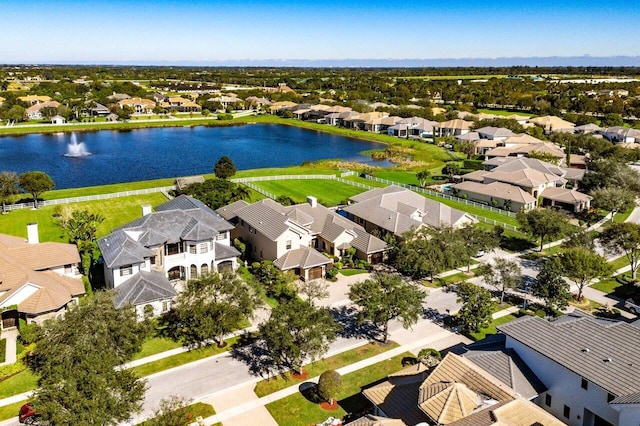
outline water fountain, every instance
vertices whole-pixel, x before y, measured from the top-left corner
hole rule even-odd
[[[71,137],[71,141],[67,147],[67,153],[63,156],[70,157],[81,157],[91,155],[91,153],[86,149],[86,145],[82,142],[78,143],[75,133],[72,133]]]

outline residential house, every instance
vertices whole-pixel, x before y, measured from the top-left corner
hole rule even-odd
[[[143,206],[143,216],[114,230],[108,235],[98,240],[104,263],[105,280],[108,288],[116,289],[116,306],[121,307],[134,305],[141,319],[148,304],[155,314],[167,311],[182,281],[195,278],[206,273],[228,269],[234,270],[240,253],[231,245],[230,232],[233,226],[201,202],[184,194],[156,207],[155,212],[151,212],[151,206]]]
[[[127,106],[133,109],[134,113],[139,114],[151,114],[156,105],[154,101],[147,99],[137,98],[129,98],[117,101],[117,105],[122,109]]]
[[[496,157],[529,157],[536,154],[549,156],[555,158],[557,163],[563,163],[566,157],[566,153],[561,148],[554,144],[546,142],[538,144],[524,144],[520,145],[510,144],[510,146],[499,146],[493,149],[487,150],[485,153],[487,160]]]
[[[576,312],[551,321],[534,316],[525,316],[498,327],[499,331],[506,336],[505,347],[516,352],[545,386],[547,390],[534,399],[535,403],[571,426],[636,426],[640,417],[640,371],[637,367],[639,360],[637,349],[640,345],[640,328],[625,322],[600,319]]]
[[[289,110],[293,107],[297,105],[295,102],[287,101],[281,101],[279,102],[274,102],[270,105],[269,109],[272,114],[276,114],[280,112],[285,110]]]
[[[555,132],[568,132],[572,133],[575,126],[575,124],[568,121],[564,120],[559,117],[555,116],[544,116],[530,119],[529,118],[529,122],[543,128],[544,132],[547,134]]]
[[[356,250],[355,256],[371,263],[377,263],[383,261],[386,244],[381,240],[369,234],[361,227],[318,203],[316,198],[309,196],[306,203],[292,206],[283,206],[272,200],[266,199],[250,205],[242,200],[216,210],[221,216],[236,225],[231,237],[239,238],[247,244],[246,254],[255,260],[272,260],[281,270],[292,270],[304,280],[323,277],[332,260],[320,252],[326,253],[332,257],[344,255],[346,250],[352,248]]]
[[[543,206],[562,208],[575,213],[589,209],[592,197],[573,189],[565,188],[566,183],[571,183],[576,189],[584,174],[584,170],[564,168],[532,158],[495,157],[483,163],[492,167],[487,171],[475,171],[461,176],[462,182],[452,186],[452,192],[461,197],[499,207],[515,212],[521,209],[527,210],[538,206],[538,197],[542,197]]]
[[[19,100],[23,102],[30,103],[28,104],[33,105],[45,102],[51,101],[51,97],[44,95],[29,95],[25,96],[21,96],[17,98]]]
[[[84,101],[85,106],[82,111],[82,115],[85,117],[91,117],[100,116],[100,117],[109,115],[111,112],[107,107],[101,104],[95,102],[91,100]]]
[[[357,130],[362,130],[375,131],[376,127],[375,125],[376,121],[390,115],[385,112],[372,112],[368,113],[362,113],[352,114],[342,120],[344,127],[345,127]]]
[[[427,120],[420,117],[411,117],[407,118],[403,118],[394,125],[388,128],[388,134],[392,136],[409,138],[407,137],[432,138],[433,136],[433,132],[434,128],[438,123],[434,121]]]
[[[158,104],[160,104],[167,101],[169,98],[168,96],[158,92],[156,92],[151,96],[154,101]]]
[[[509,137],[503,140],[504,146],[508,147],[511,146],[529,144],[541,144],[545,142],[526,133],[518,134]]]
[[[202,109],[202,107],[193,101],[179,96],[169,97],[164,101],[159,105],[166,109],[171,111],[182,112],[200,112]]]
[[[515,136],[515,134],[510,130],[505,128],[501,128],[489,126],[487,126],[475,130],[478,134],[481,139],[485,139],[503,141],[510,137]]]
[[[222,95],[217,97],[209,98],[208,101],[214,102],[218,102],[222,105],[223,109],[225,109],[230,106],[234,108],[235,110],[236,105],[244,103],[243,102],[243,100],[237,97],[233,96]]]
[[[267,106],[271,105],[271,101],[263,97],[250,96],[245,99],[245,105],[249,106],[250,107],[258,109],[262,107],[263,106]]]
[[[640,130],[625,127],[621,126],[614,126],[601,130],[600,133],[606,139],[614,143],[640,143]]]
[[[407,189],[393,185],[383,188],[376,188],[354,196],[349,199],[354,203],[344,207],[340,210],[351,220],[362,226],[369,232],[390,233],[401,239],[405,232],[419,229],[425,225],[433,228],[448,227],[459,227],[478,222],[469,214],[424,197]]]
[[[466,121],[461,119],[455,119],[439,123],[437,126],[434,126],[434,135],[442,137],[447,136],[458,136],[463,135],[470,132],[473,127],[474,123],[470,121]]]
[[[132,97],[130,95],[122,93],[119,93],[113,92],[112,95],[108,96],[107,99],[118,102],[124,100],[129,99]]]
[[[76,245],[50,242],[39,243],[37,223],[29,223],[27,227],[27,239],[0,233],[0,308],[2,312],[2,328],[16,327],[20,318],[30,323],[42,324],[45,320],[62,316],[68,307],[73,305],[86,292],[78,270],[80,259]]]
[[[56,101],[44,101],[42,102],[33,104],[33,105],[26,109],[27,117],[31,120],[40,119],[44,117],[42,112],[45,108],[53,110],[58,108],[61,104]]]
[[[365,389],[361,392],[375,407],[374,415],[399,420],[408,425],[448,425],[453,426],[530,425],[561,426],[565,424],[526,399],[504,382],[476,364],[474,360],[449,352],[442,361],[430,372],[420,363],[389,376],[386,381]],[[516,362],[509,362],[506,366],[513,369],[506,374],[518,378],[518,387],[536,394],[534,386],[538,379],[527,370],[521,370]],[[506,358],[511,359],[505,352]]]
[[[600,132],[604,129],[597,125],[592,123],[587,123],[589,124],[586,124],[574,127],[574,132],[580,134],[595,134]]]

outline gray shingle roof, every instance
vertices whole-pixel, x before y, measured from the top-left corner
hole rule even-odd
[[[141,271],[117,287],[115,291],[114,302],[116,309],[120,309],[128,305],[138,306],[157,301],[169,300],[177,295],[176,291],[171,285],[166,277],[163,273],[155,271],[150,272],[146,271]]]
[[[635,395],[639,398],[633,401],[640,404],[640,358],[637,351],[640,346],[640,329],[625,322],[597,320],[589,316],[568,314],[562,317],[561,321],[550,322],[534,316],[523,317],[498,327],[501,332],[518,341],[618,397]]]
[[[215,256],[217,260],[229,259],[238,257],[242,254],[234,247],[229,246],[217,242],[215,244]]]
[[[153,251],[145,247],[132,239],[123,231],[120,230],[98,240],[98,244],[107,267],[111,268],[126,265],[144,262],[145,257],[150,257],[154,255]]]

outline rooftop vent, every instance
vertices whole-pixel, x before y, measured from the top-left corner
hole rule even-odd
[[[609,363],[613,362],[612,358],[609,357],[605,359],[604,358],[604,362]]]
[[[587,353],[591,352],[590,351],[589,348],[584,348],[583,347],[582,352]]]

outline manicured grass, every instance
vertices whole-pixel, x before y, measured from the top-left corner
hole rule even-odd
[[[144,358],[148,356],[164,352],[173,349],[181,347],[181,344],[174,341],[168,338],[162,337],[153,337],[149,338],[143,343],[141,351],[133,357],[134,360]]]
[[[387,376],[404,368],[401,361],[406,358],[413,358],[412,354],[406,352],[397,356],[343,376],[341,389],[337,397],[339,408],[334,411],[326,411],[321,408],[318,403],[310,401],[303,394],[298,393],[266,405],[266,407],[280,426],[305,426],[322,422],[330,416],[337,418],[343,418],[349,414],[359,414],[372,406],[369,401],[360,393],[362,388],[387,378]]]
[[[535,117],[535,114],[528,113],[520,111],[515,112],[513,111],[502,110],[484,109],[477,109],[478,113],[481,113],[497,115],[502,116],[517,115],[531,117]]]
[[[507,323],[517,318],[516,316],[510,314],[493,320],[488,327],[480,329],[478,332],[468,333],[468,337],[474,341],[478,341],[484,339],[488,335],[492,335],[497,333],[497,326]]]
[[[629,262],[626,256],[622,256],[617,258],[613,260],[608,262],[610,264],[614,271],[624,267],[629,266]]]
[[[386,169],[382,170],[377,170],[372,174],[379,178],[401,183],[417,186],[419,186],[418,180],[416,176],[416,172],[411,171],[389,170]]]
[[[304,203],[308,195],[315,196],[320,204],[327,206],[334,206],[339,204],[351,197],[364,191],[365,189],[338,182],[319,179],[320,180],[304,179],[302,180],[281,180],[254,182],[255,185],[277,196],[284,195],[288,196],[299,203]]]
[[[475,276],[472,269],[470,273],[460,272],[440,278],[435,278],[433,285],[436,287],[441,287],[449,284],[458,282],[465,281]]]
[[[470,204],[467,204],[463,201],[452,200],[432,195],[420,194],[426,197],[442,203],[449,206],[469,213],[474,215],[481,216],[488,219],[494,220],[497,222],[518,227],[520,226],[515,217],[511,217],[501,213]]]
[[[634,281],[632,281],[630,272],[628,272],[596,283],[590,286],[597,290],[604,292],[608,294],[612,294],[625,300],[628,298],[632,298],[635,300],[640,300],[640,287],[636,286]]]
[[[570,305],[590,313],[591,312],[601,307],[603,305],[600,303],[586,298],[584,295],[582,301],[577,301],[572,299],[570,302]]]
[[[4,234],[26,237],[26,224],[36,221],[39,225],[39,235],[40,241],[49,241],[66,242],[66,239],[53,216],[57,210],[62,208],[79,209],[86,209],[101,215],[106,219],[99,225],[97,235],[102,236],[107,234],[114,228],[131,221],[141,216],[141,205],[148,204],[155,206],[167,201],[166,197],[159,193],[135,196],[68,204],[64,206],[47,206],[41,207],[36,210],[30,209],[16,210],[4,215],[0,215],[0,228]]]
[[[313,377],[318,376],[328,369],[335,370],[342,367],[376,355],[387,351],[398,346],[394,341],[389,346],[383,346],[376,343],[370,343],[352,350],[341,353],[325,359],[320,360],[305,366],[304,369],[308,373],[308,377]],[[261,397],[302,382],[300,380],[294,379],[289,371],[274,378],[258,382],[254,390],[257,396]]]
[[[138,376],[142,377],[195,361],[202,359],[228,351],[237,341],[239,337],[234,337],[226,340],[227,344],[224,348],[220,348],[215,344],[175,355],[156,361],[148,363],[132,368],[132,369]]]
[[[362,269],[341,269],[339,273],[345,276],[352,276],[361,274],[365,274],[369,273],[369,271]]]
[[[619,212],[614,215],[613,221],[617,223],[620,223],[625,222],[633,211],[633,207],[621,212]]]
[[[5,340],[4,338],[0,340],[0,363],[5,362],[6,358],[6,338]]]
[[[37,377],[32,374],[30,370],[27,369],[7,379],[0,382],[0,399],[36,389],[37,385]]]
[[[18,413],[20,409],[24,404],[28,402],[28,400],[25,400],[4,406],[0,406],[0,421],[12,419],[17,419]]]
[[[164,179],[160,179],[132,182],[77,188],[73,188],[54,190],[44,193],[42,198],[48,200],[94,195],[107,194],[128,191],[160,187],[171,186],[175,184],[175,178],[168,178]]]
[[[185,426],[195,421],[198,416],[205,418],[215,415],[216,413],[212,405],[199,402],[187,406],[180,410],[181,414],[183,413],[184,423]],[[144,426],[148,424],[148,420],[147,422],[140,423],[139,426]]]

